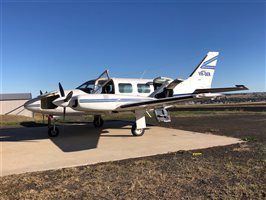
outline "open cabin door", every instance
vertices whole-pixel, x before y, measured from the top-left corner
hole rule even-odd
[[[95,87],[94,94],[114,94],[115,90],[114,92],[114,85],[113,81],[110,77],[108,71],[109,70],[105,70],[95,81]]]

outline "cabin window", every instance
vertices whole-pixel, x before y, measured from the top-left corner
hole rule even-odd
[[[132,90],[132,85],[128,83],[120,83],[118,84],[119,88],[119,92],[122,93],[132,93],[133,89]]]
[[[148,84],[137,84],[138,92],[139,93],[150,93],[151,89],[150,91],[150,85]]]

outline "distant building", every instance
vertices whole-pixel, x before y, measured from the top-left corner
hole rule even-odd
[[[8,94],[0,94],[0,114],[3,115],[20,115],[30,117],[34,116],[32,112],[25,109],[23,105],[24,105],[25,102],[31,99],[32,99],[32,97],[31,93],[12,93]]]

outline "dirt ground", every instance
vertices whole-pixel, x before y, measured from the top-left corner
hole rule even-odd
[[[223,147],[218,147],[201,150],[187,151],[180,151],[163,155],[158,155],[149,157],[125,160],[100,164],[40,172],[28,173],[17,175],[11,175],[0,178],[0,199],[266,199],[266,114],[249,113],[242,112],[228,114],[200,116],[173,116],[171,124],[159,124],[164,126],[186,130],[230,136],[241,138],[247,142],[239,144]],[[154,119],[149,119],[147,123],[159,125]]]

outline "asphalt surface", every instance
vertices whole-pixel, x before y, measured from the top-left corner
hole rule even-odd
[[[62,168],[96,163],[110,161],[161,154],[183,150],[201,149],[210,147],[227,145],[242,142],[238,139],[229,137],[213,135],[154,126],[149,126],[144,135],[140,137],[133,137],[130,130],[131,126],[129,122],[115,121],[110,121],[105,123],[103,129],[95,129],[92,124],[85,124],[66,125],[60,127],[60,135],[55,138],[47,138],[47,127],[21,128],[9,128],[0,130],[1,145],[0,152],[1,157],[0,162],[0,175],[3,176],[11,174],[20,174],[20,173]]]

